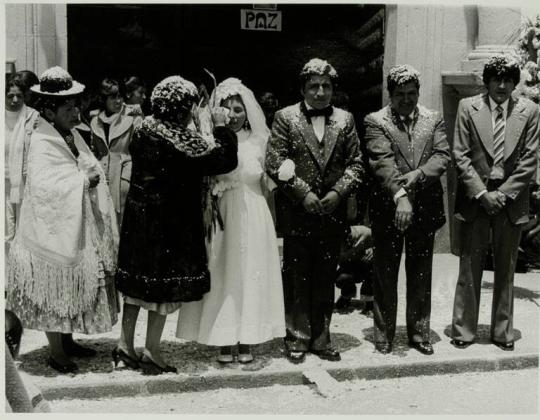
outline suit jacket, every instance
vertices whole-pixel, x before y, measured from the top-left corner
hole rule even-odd
[[[461,100],[458,107],[455,129],[453,153],[457,169],[458,183],[456,195],[455,216],[460,220],[470,222],[476,218],[481,203],[473,197],[486,188],[493,164],[493,134],[491,113],[487,94],[483,94]],[[523,224],[529,220],[528,213],[529,201],[528,186],[536,173],[538,138],[540,131],[538,105],[527,99],[510,97],[509,101],[505,132],[504,149],[504,181],[498,189],[508,197],[505,209],[511,222],[515,224]]]
[[[413,208],[413,224],[427,230],[433,231],[445,224],[445,219],[442,184],[440,178],[445,171],[450,160],[450,152],[446,138],[444,121],[438,113],[419,105],[410,141],[404,125],[395,111],[389,106],[366,116],[365,121],[366,134],[365,139],[369,165],[375,179],[375,184],[372,191],[370,214],[374,222],[380,221],[386,223],[394,218],[396,207],[393,197],[401,188],[396,178],[415,169],[421,169],[425,176],[424,182],[418,182],[413,191],[407,192]]]
[[[347,197],[363,178],[363,171],[359,141],[352,114],[336,107],[325,125],[323,141],[319,143],[312,126],[301,111],[300,103],[279,110],[275,115],[266,155],[266,172],[278,185],[276,196],[276,211],[278,230],[285,235],[311,236],[316,235],[342,235],[346,227]],[[334,190],[342,197],[339,206],[332,214],[320,216],[307,213],[301,203],[309,191],[313,191],[321,200],[330,190]],[[295,177],[293,182],[287,183],[278,180],[278,169],[286,158],[295,162]]]

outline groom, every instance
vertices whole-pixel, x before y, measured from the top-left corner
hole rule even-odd
[[[311,59],[303,68],[300,74],[300,90],[304,101],[278,111],[275,115],[266,156],[266,171],[278,185],[276,197],[276,213],[284,237],[283,260],[283,279],[287,335],[285,339],[287,358],[294,363],[302,363],[308,351],[325,360],[340,361],[340,354],[331,344],[329,328],[334,302],[334,281],[341,244],[346,232],[346,197],[360,182],[363,176],[359,143],[352,115],[344,110],[330,106],[337,73],[329,63],[320,59]]]

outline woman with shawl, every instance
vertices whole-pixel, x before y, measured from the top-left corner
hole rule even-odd
[[[78,96],[85,88],[77,82],[62,68],[54,67],[41,74],[40,83],[30,89],[38,96],[36,106],[40,113],[36,128],[32,134],[28,154],[26,183],[20,213],[20,221],[10,248],[7,263],[6,306],[18,316],[25,328],[46,331],[50,353],[48,364],[61,373],[75,372],[78,368],[70,356],[91,356],[96,354],[95,350],[83,347],[73,341],[71,333],[95,334],[110,331],[117,320],[116,294],[112,274],[115,270],[118,236],[113,204],[102,169],[82,138],[74,128],[79,122]]]
[[[218,85],[210,97],[210,103],[217,103],[229,109],[230,120],[228,125],[238,136],[238,166],[234,171],[216,177],[213,193],[218,196],[219,209],[225,229],[215,229],[209,252],[209,266],[212,279],[212,288],[202,301],[184,305],[180,310],[176,336],[208,345],[221,346],[218,362],[228,363],[233,361],[233,346],[238,345],[238,361],[243,364],[253,361],[250,345],[261,343],[277,337],[285,337],[285,331],[282,282],[277,240],[274,225],[263,191],[264,160],[266,145],[270,132],[265,123],[265,116],[252,91],[235,78],[229,78]]]

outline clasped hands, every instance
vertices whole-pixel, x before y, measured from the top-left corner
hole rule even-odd
[[[489,215],[494,215],[498,213],[502,210],[506,203],[506,196],[498,191],[491,191],[483,194],[479,199],[481,204]]]
[[[411,224],[413,220],[413,207],[407,195],[403,195],[397,199],[397,205],[395,213],[394,223],[398,230],[402,232],[406,230]],[[397,179],[398,185],[409,192],[423,177],[423,173],[420,169],[416,169],[398,177]]]
[[[306,195],[302,203],[305,209],[308,213],[321,215],[326,214],[330,214],[336,209],[340,202],[340,198],[339,194],[335,190],[331,190],[321,199],[313,192],[311,191]]]

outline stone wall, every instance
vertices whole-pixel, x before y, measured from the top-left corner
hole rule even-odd
[[[65,4],[6,4],[5,8],[6,30],[6,59],[15,61],[16,70],[30,70],[38,74],[51,66],[59,65],[67,69],[67,20]]]

